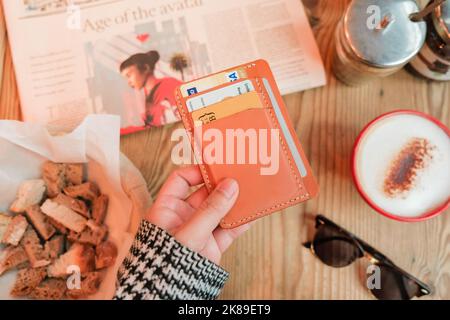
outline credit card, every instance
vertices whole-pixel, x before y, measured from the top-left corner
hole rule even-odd
[[[186,101],[186,104],[190,112],[192,112],[209,106],[220,102],[226,99],[238,96],[247,93],[255,91],[254,85],[251,80],[247,80],[232,84],[217,90],[211,91],[202,95],[191,98]]]
[[[205,108],[192,112],[192,117],[194,121],[195,126],[198,127],[215,121],[238,113],[244,111],[251,109],[258,108],[263,108],[263,105],[257,92],[254,91],[249,93],[241,95],[235,98],[227,99],[223,101]]]
[[[297,167],[300,173],[302,178],[307,177],[307,170],[298,150],[290,131],[273,91],[267,79],[263,78],[263,83],[266,90],[271,101],[276,116],[278,120],[283,134],[286,140],[289,150],[290,150]]]
[[[234,82],[247,77],[245,69],[241,68],[230,72],[224,72],[214,75],[198,80],[185,84],[180,87],[183,97],[187,97],[204,92],[208,90],[222,85],[228,83]]]

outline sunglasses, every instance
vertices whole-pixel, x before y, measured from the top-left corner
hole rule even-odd
[[[373,265],[379,268],[379,274],[378,285],[368,288],[377,299],[384,300],[406,300],[431,294],[430,287],[395,265],[392,261],[377,250],[362,240],[325,217],[319,214],[316,218],[316,233],[312,242],[305,243],[304,246],[312,251],[314,255],[327,265],[336,268],[341,268],[349,265],[358,259],[364,257],[368,259]],[[368,280],[372,275],[368,273]]]

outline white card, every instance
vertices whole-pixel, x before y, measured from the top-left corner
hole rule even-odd
[[[247,93],[255,91],[253,84],[250,80],[245,80],[225,87],[190,99],[186,103],[188,108],[190,112],[192,112],[209,106],[220,102],[227,98],[234,97]]]

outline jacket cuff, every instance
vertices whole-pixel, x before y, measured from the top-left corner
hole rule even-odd
[[[118,284],[115,299],[120,300],[153,300],[157,299],[168,300],[208,300],[217,298],[229,276],[228,272],[199,254],[183,246],[173,237],[162,229],[144,220],[141,224],[134,242],[127,257],[120,268],[118,276]]]

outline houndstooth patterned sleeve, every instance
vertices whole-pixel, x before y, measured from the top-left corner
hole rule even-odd
[[[165,231],[147,221],[143,221],[128,255],[120,268],[118,276],[118,286],[114,300],[196,300],[201,299],[208,300],[217,298],[229,276],[227,272],[212,262],[206,259],[197,253],[183,246]]]

